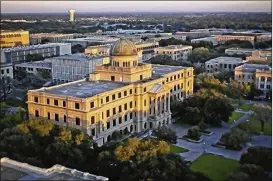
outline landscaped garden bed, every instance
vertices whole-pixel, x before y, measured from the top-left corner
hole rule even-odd
[[[213,134],[214,134],[214,132],[205,130],[200,130],[201,134],[204,135],[209,136]]]
[[[179,139],[181,139],[186,140],[190,142],[197,143],[199,143],[203,141],[203,139],[201,138],[196,139],[191,137],[187,135],[184,135],[184,136]]]

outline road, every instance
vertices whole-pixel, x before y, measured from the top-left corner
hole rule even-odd
[[[259,146],[272,147],[271,140],[272,142],[272,137],[270,136],[263,136],[265,135],[257,136],[253,136],[250,145],[246,145],[241,151],[234,151],[216,147],[211,146],[212,144],[216,144],[224,133],[228,132],[231,128],[237,126],[240,122],[244,122],[248,119],[250,115],[249,114],[245,114],[245,115],[232,124],[231,125],[225,124],[223,124],[223,127],[219,128],[211,128],[207,129],[214,132],[214,134],[210,136],[201,136],[201,140],[202,138],[204,140],[200,143],[194,143],[186,141],[187,140],[178,139],[176,145],[179,146],[183,147],[189,150],[189,151],[184,153],[180,153],[181,156],[185,158],[185,160],[189,161],[193,161],[201,155],[206,152],[207,153],[212,153],[217,155],[221,155],[227,158],[236,159],[234,160],[239,160],[242,154],[246,151],[248,147],[253,146]],[[183,137],[181,136],[186,135],[188,130],[191,126],[189,125],[183,125],[173,124],[169,126],[176,131],[178,138]]]

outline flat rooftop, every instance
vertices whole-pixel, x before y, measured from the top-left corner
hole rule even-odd
[[[168,45],[170,46],[161,47],[157,47],[157,49],[163,49],[164,50],[173,49],[173,50],[177,49],[192,48],[192,46],[184,45]]]
[[[33,50],[45,48],[49,48],[53,47],[60,46],[70,45],[70,43],[49,43],[47,44],[40,44],[36,45],[22,46],[15,47],[11,48],[7,48],[1,49],[2,51],[7,52],[13,52],[20,51]]]
[[[60,165],[55,165],[52,167],[48,169],[41,168],[24,163],[18,162],[17,161],[6,158],[1,158],[1,180],[55,180],[83,180],[98,181],[96,180],[104,181],[108,181],[109,179],[105,177],[99,176],[94,175],[89,173],[85,173],[77,170],[64,167]]]
[[[171,73],[182,69],[186,69],[190,67],[176,66],[160,65],[153,64],[152,66],[153,72],[153,77],[154,75],[157,76],[163,76],[163,75]]]
[[[81,81],[76,81],[64,84],[60,86],[56,87],[51,87],[37,90],[39,91],[37,92],[43,92],[56,95],[80,98],[85,98],[94,96],[101,93],[113,90],[119,88],[129,85],[130,84],[122,82],[104,81],[95,81],[79,80]]]
[[[99,59],[106,57],[107,56],[94,55],[90,55],[82,53],[76,53],[78,54],[65,55],[56,57],[48,58],[51,59],[68,60],[79,61],[87,61]]]
[[[52,68],[52,64],[51,62],[39,61],[36,61],[32,62],[27,62],[14,65],[17,67],[23,67],[38,68],[45,68],[50,69]]]
[[[231,47],[233,48],[229,48],[224,51],[235,51],[233,50],[240,51],[246,51],[250,52],[254,51],[258,51],[258,49],[249,49],[243,48],[239,48]]]
[[[241,59],[243,58],[233,57],[218,57],[213,59],[212,59],[205,62],[206,63],[242,63],[245,61]]]
[[[269,71],[272,69],[267,65],[257,64],[245,64],[243,65],[242,65],[238,67],[235,68],[237,69],[241,69],[242,71],[251,72],[255,72],[256,70]]]

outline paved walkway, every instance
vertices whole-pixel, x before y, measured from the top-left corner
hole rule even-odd
[[[244,122],[248,119],[250,115],[246,114],[243,116],[235,122],[230,125],[226,124],[223,124],[223,127],[219,128],[211,128],[207,129],[214,132],[214,134],[210,136],[202,136],[200,137],[204,140],[200,143],[194,143],[186,141],[187,140],[178,139],[176,146],[180,146],[190,150],[189,151],[184,153],[180,153],[181,156],[185,158],[185,160],[189,161],[193,161],[201,155],[206,152],[207,153],[212,153],[217,155],[221,155],[227,158],[236,159],[234,160],[239,160],[242,154],[246,151],[248,147],[253,146],[259,146],[272,147],[271,143],[273,137],[269,136],[263,136],[265,135],[257,136],[253,136],[253,138],[250,144],[250,145],[243,146],[245,147],[240,151],[235,151],[211,146],[212,144],[216,144],[224,133],[228,132],[231,128],[237,126],[240,122]],[[184,135],[186,135],[188,130],[191,126],[189,125],[183,125],[173,124],[169,126],[176,131],[178,138],[182,137]]]

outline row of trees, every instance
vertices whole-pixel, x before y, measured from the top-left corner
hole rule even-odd
[[[212,89],[200,89],[192,96],[183,101],[184,102],[179,101],[172,103],[171,108],[172,112],[177,113],[178,121],[184,123],[193,125],[197,125],[198,123],[202,122],[213,125],[220,125],[222,121],[227,122],[234,109],[230,103],[227,97],[220,93]]]

